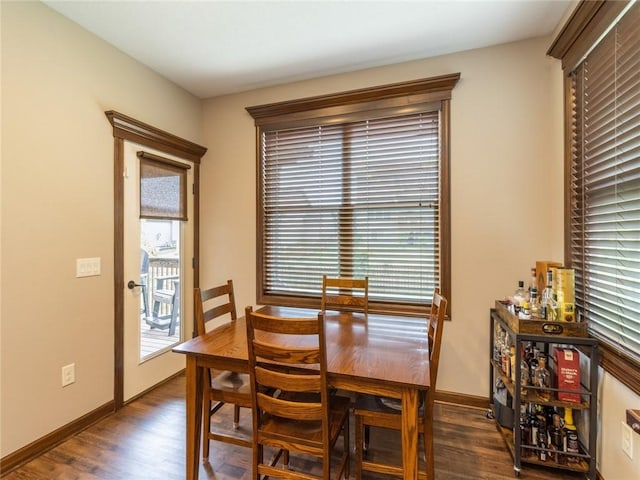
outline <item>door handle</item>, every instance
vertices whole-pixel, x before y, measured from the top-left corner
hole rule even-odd
[[[145,285],[141,284],[136,284],[135,281],[131,280],[127,283],[127,287],[132,290],[133,289],[136,287],[141,287]]]

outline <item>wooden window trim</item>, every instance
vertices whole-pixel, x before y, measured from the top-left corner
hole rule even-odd
[[[570,74],[588,53],[596,41],[604,34],[619,15],[626,9],[630,1],[614,1],[608,0],[588,1],[582,0],[578,5],[546,53],[561,60],[564,73],[564,118],[565,132],[564,141],[565,163],[564,167],[565,177],[565,198],[564,207],[565,243],[564,250],[565,258],[569,258],[570,250],[570,228],[568,224],[570,217],[570,190],[571,154],[571,108],[574,93],[571,86]],[[600,363],[604,370],[608,372],[636,394],[640,395],[640,364],[609,343],[600,340],[601,354]]]
[[[460,78],[460,72],[440,76],[313,97],[256,106],[245,108],[254,119],[256,127],[256,178],[260,179],[261,130],[291,126],[300,126],[308,123],[331,122],[361,119],[363,114],[383,115],[390,112],[411,113],[437,101],[440,105],[441,117],[441,183],[440,202],[441,208],[440,233],[442,237],[440,254],[441,290],[451,304],[450,197],[450,169],[449,165],[450,119],[450,106],[451,92]],[[257,276],[256,289],[257,303],[264,304],[277,303],[295,306],[313,306],[308,299],[299,300],[286,297],[271,296],[267,298],[262,290],[263,261],[261,248],[263,232],[261,218],[256,215],[256,242],[257,246],[256,267]],[[370,302],[370,309],[381,312],[399,312],[396,308],[384,303],[378,304]],[[426,312],[425,307],[409,305],[400,312],[406,314],[421,315]],[[256,212],[261,211],[260,186],[258,180],[256,203]]]

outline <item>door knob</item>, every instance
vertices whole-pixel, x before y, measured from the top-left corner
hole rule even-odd
[[[140,284],[136,284],[135,281],[131,280],[127,283],[127,287],[130,289],[134,289],[136,287],[140,287],[144,285]]]

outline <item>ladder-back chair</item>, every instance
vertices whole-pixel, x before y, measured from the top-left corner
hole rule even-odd
[[[386,464],[380,462],[368,461],[364,459],[364,450],[369,451],[368,429],[372,426],[401,431],[401,409],[392,401],[371,395],[358,395],[355,402],[354,411],[355,422],[356,480],[361,480],[363,470],[400,476],[404,473],[401,466]],[[430,313],[427,318],[428,328],[430,371],[430,389],[423,399],[423,403],[419,411],[420,420],[418,433],[422,433],[426,466],[426,471],[419,471],[419,478],[433,480],[435,471],[434,464],[433,433],[433,408],[441,344],[444,320],[446,315],[447,300],[439,294],[438,288],[434,293]]]
[[[304,480],[349,477],[349,424],[350,398],[330,394],[327,383],[327,364],[323,312],[312,318],[284,318],[253,312],[250,306],[246,308],[248,352],[253,408],[253,479],[258,480],[263,476],[291,480],[295,479]],[[322,475],[311,475],[306,469],[289,468],[289,452],[320,457],[322,461]],[[344,441],[336,472],[331,476],[332,452],[341,433]],[[277,452],[273,461],[264,462],[265,448],[274,448]],[[277,464],[278,458],[282,460],[282,467]]]
[[[209,369],[205,375],[203,425],[203,460],[208,460],[211,440],[219,441],[247,447],[251,447],[251,442],[248,436],[234,435],[227,433],[212,431],[212,424],[211,417],[219,411],[225,403],[234,404],[234,412],[233,429],[237,430],[239,426],[240,407],[251,408],[251,401],[249,379],[248,375],[227,371],[217,371]],[[226,284],[204,290],[195,288],[195,320],[196,332],[198,336],[205,334],[208,329],[207,324],[225,315],[229,317],[232,322],[236,321],[237,317],[232,280],[228,280]]]

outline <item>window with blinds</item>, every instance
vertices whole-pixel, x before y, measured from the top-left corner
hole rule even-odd
[[[369,277],[370,299],[385,302],[423,303],[430,299],[434,288],[439,285],[439,215],[440,181],[439,110],[387,118],[382,118],[335,125],[322,125],[263,132],[262,147],[264,287],[266,293],[276,295],[303,295],[318,296],[322,275],[349,277]]]
[[[569,260],[576,273],[576,306],[588,322],[591,333],[631,358],[640,361],[640,55],[640,5],[634,5],[619,21],[571,74],[573,99],[572,143],[570,189],[570,229]]]
[[[186,209],[187,203],[186,195],[187,187],[187,171],[190,167],[189,165],[146,152],[140,151],[136,154],[140,160],[140,218],[151,219],[187,220],[187,213]]]
[[[459,73],[247,108],[257,126],[257,303],[317,308],[320,304],[323,276],[369,278],[369,311],[423,315],[427,310],[435,288],[439,288],[450,301],[449,121],[451,92],[460,77]]]

